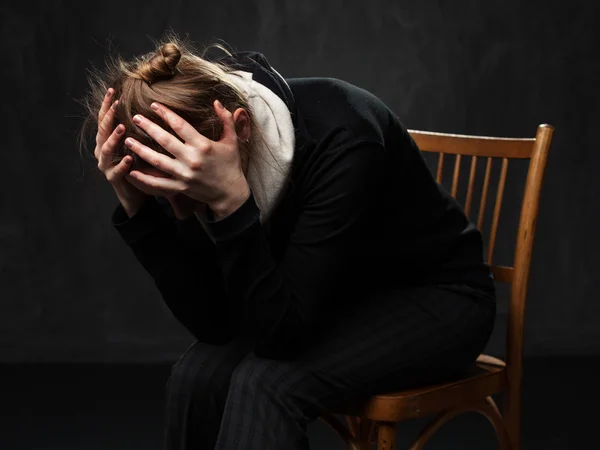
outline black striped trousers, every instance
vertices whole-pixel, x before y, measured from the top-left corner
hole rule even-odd
[[[382,294],[367,304],[355,307],[328,330],[319,344],[291,360],[277,360],[257,357],[251,350],[252,342],[235,339],[224,345],[211,345],[197,341],[189,347],[173,367],[166,387],[165,450],[196,450],[207,449],[230,450],[307,450],[309,446],[306,432],[308,423],[318,418],[320,409],[334,405],[336,401],[398,390],[417,385],[442,381],[460,375],[477,357],[488,341],[494,325],[496,306],[495,297],[462,285],[415,288]]]

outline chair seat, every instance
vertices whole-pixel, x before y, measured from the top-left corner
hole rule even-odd
[[[420,387],[406,390],[373,396],[365,402],[348,403],[338,406],[332,413],[365,418],[378,421],[398,422],[406,419],[422,417],[450,408],[478,401],[486,397],[500,392],[506,383],[506,370],[503,361],[482,354],[478,359],[465,373],[462,377],[448,382]]]

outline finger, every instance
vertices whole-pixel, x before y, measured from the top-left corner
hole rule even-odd
[[[128,173],[125,176],[127,181],[139,190],[149,195],[152,195],[166,197],[167,195],[173,195],[172,193],[166,193],[157,188],[153,188],[142,183],[134,178]],[[153,168],[148,168],[143,170],[135,169],[147,174],[153,175],[159,177],[170,177],[169,175],[163,172],[157,170]]]
[[[167,107],[157,102],[152,102],[151,107],[156,113],[160,115],[163,119],[178,136],[182,138],[184,142],[193,145],[206,143],[210,140],[201,134],[190,124],[180,116]]]
[[[111,105],[111,100],[114,93],[114,89],[110,88],[109,88],[102,102],[98,115],[98,124],[100,124]]]
[[[227,141],[232,142],[237,141],[237,134],[235,128],[235,124],[233,119],[233,115],[228,109],[223,106],[219,100],[215,100],[214,104],[217,115],[222,120],[224,128],[222,135],[219,142],[223,141]]]
[[[114,117],[114,109],[116,109],[116,104],[118,104],[118,100],[113,103],[112,108],[109,102],[107,102],[105,97],[105,99],[103,102],[103,106],[101,109],[101,113],[99,113],[99,118],[102,114],[102,120],[99,120],[98,128],[98,132],[96,138],[96,146],[94,150],[94,155],[98,161],[100,158],[100,152],[101,148],[105,142],[112,131],[112,124]],[[103,112],[105,102],[107,105],[107,110]]]
[[[142,183],[133,178],[130,174],[126,174],[125,179],[132,185],[139,190],[147,194],[147,195],[164,196],[163,192],[157,189],[150,188]]]
[[[129,172],[133,159],[129,156],[125,156],[114,168],[107,173],[106,177],[108,181],[112,182],[117,181],[125,176]]]
[[[181,158],[186,152],[186,145],[183,143],[172,134],[168,132],[158,125],[140,114],[138,114],[133,117],[133,121],[158,143],[164,149],[176,157]]]
[[[101,148],[98,165],[100,169],[106,166],[110,166],[113,158],[120,143],[124,135],[125,127],[123,124],[119,124],[113,131],[109,137],[104,143]]]
[[[138,141],[130,137],[126,139],[125,144],[135,153],[148,163],[159,170],[165,172],[178,178],[185,178],[183,165],[178,160],[157,152],[142,144]]]
[[[130,172],[129,176],[149,189],[157,189],[163,192],[165,196],[172,195],[179,193],[185,193],[187,186],[179,180],[172,178],[157,177],[137,170],[134,170]]]
[[[98,127],[98,134],[101,139],[105,141],[113,130],[112,126],[119,101],[118,99],[113,102],[111,106],[104,116]]]

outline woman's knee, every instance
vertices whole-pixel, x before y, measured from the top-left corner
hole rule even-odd
[[[243,350],[231,348],[236,344],[232,343],[220,345],[207,344],[197,340],[184,353],[171,369],[171,373],[167,383],[167,391],[168,395],[199,397],[205,396],[209,393],[226,390],[232,373],[239,361],[243,356]]]
[[[268,388],[275,389],[281,385],[278,379],[285,377],[285,362],[258,357],[253,354],[249,354],[237,365],[232,374],[231,382],[232,386],[251,389],[251,390]]]
[[[305,387],[310,384],[311,374],[292,362],[258,357],[253,354],[249,354],[241,361],[233,371],[230,383],[230,393],[233,397],[246,395],[271,397],[285,403],[293,402],[307,394]]]
[[[227,400],[237,405],[245,405],[249,410],[258,405],[269,405],[264,407],[289,415],[299,423],[305,424],[316,418],[322,407],[320,399],[330,393],[322,391],[328,389],[317,376],[307,369],[293,362],[257,357],[252,354],[243,359],[232,373]],[[254,410],[258,421],[262,415],[264,420],[263,412]]]

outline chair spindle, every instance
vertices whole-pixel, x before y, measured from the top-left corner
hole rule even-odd
[[[486,204],[487,194],[489,186],[489,180],[491,172],[492,164],[492,157],[488,157],[488,160],[486,166],[486,171],[484,179],[484,183],[483,187],[479,211],[478,224],[477,226],[480,231],[482,231],[483,222]]]
[[[443,167],[444,155],[445,154],[440,152],[439,154],[437,170],[436,181],[441,184]]]
[[[489,243],[488,252],[488,264],[492,264],[492,257],[495,244],[496,237],[503,195],[507,173],[508,165],[508,158],[503,158],[502,166],[496,198],[495,206],[492,225]]]
[[[477,156],[472,156],[470,171],[468,186],[467,192],[467,196],[465,206],[465,213],[468,218],[470,216],[470,212],[472,200],[473,188],[476,170]]]
[[[460,170],[461,154],[457,154],[456,157],[454,171],[453,181],[451,190],[451,194],[455,199],[457,193],[459,176]]]

